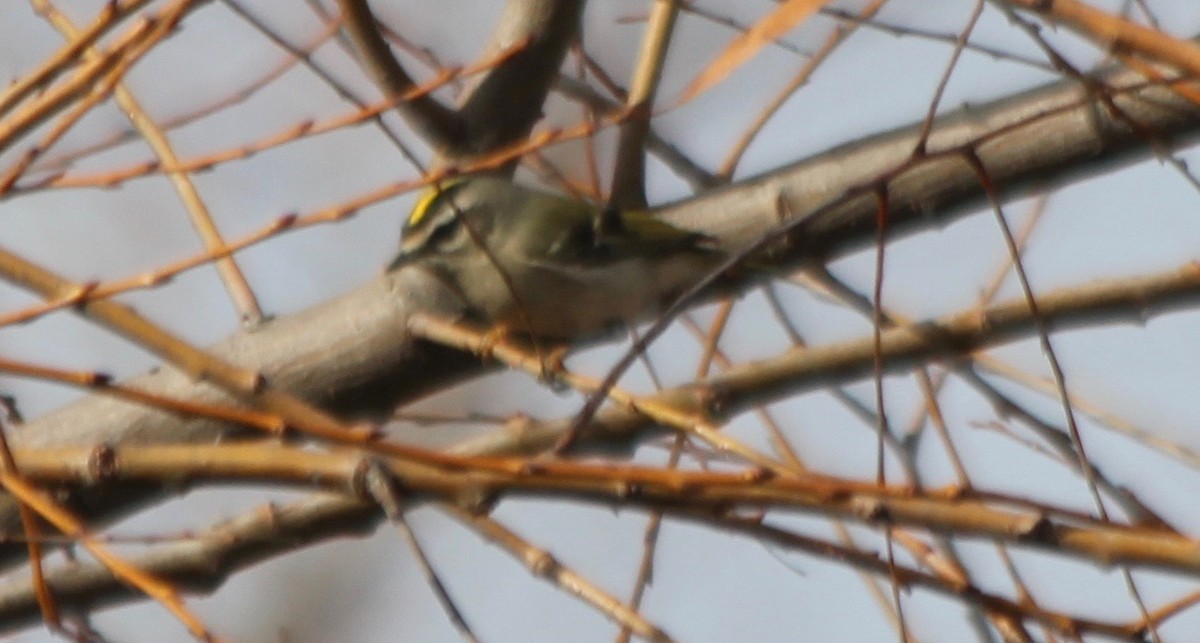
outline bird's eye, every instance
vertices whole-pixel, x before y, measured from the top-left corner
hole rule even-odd
[[[448,243],[452,239],[457,229],[461,227],[456,217],[449,217],[436,223],[435,226],[428,236],[426,245],[430,247],[442,246]]]
[[[579,225],[573,226],[569,233],[569,243],[572,247],[577,248],[586,249],[600,246],[600,240],[594,227],[590,222],[584,222]]]

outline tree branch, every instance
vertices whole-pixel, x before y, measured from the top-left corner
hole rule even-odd
[[[776,258],[785,264],[846,251],[870,243],[875,233],[875,209],[869,196],[857,197],[854,191],[896,171],[891,182],[892,219],[903,232],[944,225],[984,199],[971,168],[952,155],[937,152],[969,143],[1009,198],[1032,184],[1063,183],[1147,154],[1151,146],[1102,107],[1102,102],[1069,83],[1057,83],[939,120],[930,139],[931,156],[908,162],[919,124],[839,148],[774,172],[660,210],[663,216],[676,224],[706,232],[725,248],[740,248],[778,225],[780,196],[790,207],[783,212],[792,221],[805,220],[804,229]],[[414,268],[385,275],[344,296],[304,312],[274,320],[255,330],[239,332],[211,349],[212,353],[241,367],[262,372],[273,385],[341,413],[368,417],[383,414],[399,403],[486,369],[477,358],[414,340],[406,328],[408,316],[417,311],[455,317],[463,307],[434,277]],[[211,441],[236,429],[208,421],[193,420],[97,395],[13,430],[15,448],[65,445]],[[1160,87],[1124,93],[1117,101],[1126,113],[1166,140],[1194,136],[1200,121],[1196,107]],[[167,492],[159,488],[113,486],[76,499],[74,508],[86,519],[111,519]],[[210,385],[196,383],[172,368],[163,368],[127,383],[153,392],[182,398],[229,403],[229,399]],[[12,532],[19,522],[16,506],[6,497],[0,503],[0,528]],[[0,561],[21,560],[24,546],[0,545]],[[1119,74],[1110,82],[1136,83],[1133,74]]]
[[[389,46],[382,36],[366,0],[338,0],[344,26],[363,66],[387,99],[394,100],[409,94],[417,85],[393,55]],[[443,105],[431,94],[423,94],[408,100],[397,100],[396,109],[410,126],[442,154],[453,154],[464,145],[463,122],[453,110]]]
[[[541,117],[546,95],[556,78],[567,51],[578,36],[585,0],[509,0],[483,56],[510,49],[522,42],[528,43],[504,62],[470,82],[459,114],[464,123],[464,145],[459,151],[460,160],[477,157],[524,140]]]
[[[790,226],[789,237],[762,260],[789,266],[807,260],[842,255],[875,242],[876,188],[885,185],[889,198],[889,237],[943,226],[987,202],[977,177],[964,155],[975,153],[1006,200],[1024,196],[1033,189],[1048,190],[1151,155],[1151,149],[1192,140],[1200,133],[1200,107],[1161,84],[1149,82],[1135,72],[1117,71],[1097,76],[1097,81],[1113,89],[1104,97],[1072,80],[1055,82],[989,103],[966,106],[935,121],[923,156],[913,156],[922,126],[919,122],[849,143],[781,168],[656,210],[656,214],[674,225],[703,232],[731,251],[743,249],[770,231]],[[1115,114],[1109,107],[1110,102],[1122,111]],[[1146,141],[1147,133],[1159,137]],[[1194,89],[1195,83],[1179,83]]]

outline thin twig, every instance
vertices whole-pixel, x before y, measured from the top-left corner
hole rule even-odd
[[[655,96],[662,78],[663,67],[679,9],[679,0],[654,0],[626,101],[626,109],[629,116],[621,125],[614,165],[609,206],[618,210],[644,208],[646,204],[645,173],[646,140],[649,132]]]
[[[177,165],[178,157],[164,130],[148,114],[129,88],[123,82],[114,87],[114,96],[119,106],[164,167],[171,168]],[[224,240],[191,177],[185,172],[167,169],[166,173],[188,213],[192,224],[203,243],[210,250],[224,248]],[[233,256],[225,256],[215,262],[218,273],[243,323],[253,326],[261,322],[263,315],[256,296]],[[71,21],[48,0],[36,0],[36,4],[47,20],[69,40],[79,38],[81,34]],[[86,60],[100,59],[101,54],[93,48],[87,48],[83,55]]]
[[[424,550],[404,515],[404,503],[401,493],[395,487],[390,478],[377,463],[368,463],[363,474],[364,487],[381,507],[389,520],[408,544],[426,580],[452,624],[464,640],[474,643],[478,640],[431,563]]]

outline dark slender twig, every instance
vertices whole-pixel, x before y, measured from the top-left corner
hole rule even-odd
[[[367,463],[363,477],[364,485],[367,491],[376,501],[383,510],[388,519],[401,535],[409,546],[427,582],[450,621],[463,639],[473,643],[478,640],[437,573],[404,515],[404,501],[400,492],[393,484],[391,477],[376,463]]]
[[[338,0],[344,26],[356,48],[360,60],[386,98],[395,98],[405,95],[418,86],[392,54],[390,49],[377,28],[375,18],[366,0]],[[396,108],[405,120],[432,145],[444,153],[454,153],[464,145],[465,134],[461,118],[451,109],[443,105],[432,95],[426,94],[411,100],[398,101]]]

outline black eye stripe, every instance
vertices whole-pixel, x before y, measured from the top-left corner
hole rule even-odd
[[[439,245],[444,243],[450,239],[454,234],[456,229],[460,227],[456,217],[448,217],[440,221],[434,223],[434,228],[430,233],[428,239],[428,244],[433,245]]]

